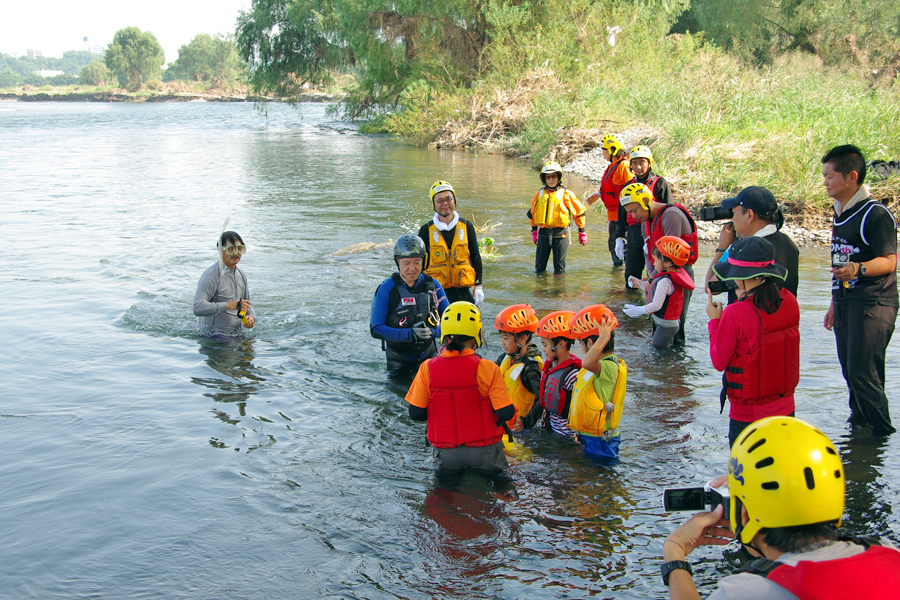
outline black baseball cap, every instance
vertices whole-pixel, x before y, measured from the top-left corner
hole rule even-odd
[[[777,202],[773,194],[766,188],[759,186],[750,186],[743,189],[737,196],[727,199],[722,202],[722,207],[730,210],[737,206],[740,206],[745,209],[749,209],[760,215],[768,215],[774,213],[778,208]]]

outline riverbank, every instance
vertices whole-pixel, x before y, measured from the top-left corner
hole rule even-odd
[[[37,102],[281,102],[283,99],[254,94],[245,86],[236,87],[230,90],[218,89],[206,89],[201,85],[192,85],[180,82],[158,84],[133,93],[121,88],[93,86],[64,86],[56,87],[48,86],[37,88],[27,85],[21,88],[0,90],[0,101]],[[317,90],[312,87],[289,101],[294,102],[337,102],[343,98],[343,94]]]

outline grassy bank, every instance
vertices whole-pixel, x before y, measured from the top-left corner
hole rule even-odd
[[[868,159],[900,159],[900,80],[880,77],[857,66],[827,67],[810,54],[787,54],[765,68],[749,66],[735,57],[688,35],[634,39],[624,34],[614,48],[601,44],[583,50],[581,59],[546,57],[544,63],[517,77],[497,75],[466,90],[434,89],[424,84],[406,91],[405,109],[383,120],[383,128],[416,142],[524,155],[536,166],[551,152],[567,160],[561,142],[577,152],[604,133],[642,128],[655,132],[648,137],[656,159],[655,170],[668,178],[686,201],[712,203],[744,185],[765,185],[796,214],[812,214],[830,203],[822,189],[820,156],[837,144],[854,143],[862,148]],[[900,175],[873,185],[877,194],[895,204],[900,198]]]

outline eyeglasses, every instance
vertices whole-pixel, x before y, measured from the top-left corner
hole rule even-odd
[[[454,197],[450,197],[446,198],[440,199],[435,199],[434,202],[436,204],[448,204],[454,201]]]
[[[224,252],[230,256],[234,256],[236,255],[240,256],[244,254],[247,250],[245,245],[231,245],[224,248]]]

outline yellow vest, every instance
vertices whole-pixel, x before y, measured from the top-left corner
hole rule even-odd
[[[504,377],[505,382],[516,411],[515,415],[511,420],[513,424],[516,418],[524,416],[528,413],[533,405],[535,398],[535,394],[528,391],[523,384],[521,376],[524,370],[525,364],[521,363],[514,364],[511,358],[508,354],[502,362],[500,366],[500,370]],[[539,357],[534,357],[539,368],[543,369],[543,360]]]
[[[532,208],[532,216],[534,223],[537,227],[553,228],[560,227],[567,227],[570,221],[568,208],[563,205],[563,200],[566,189],[561,187],[554,192],[548,192],[547,188],[542,188],[538,195],[537,200]]]
[[[442,234],[432,222],[429,226],[429,266],[424,272],[438,281],[445,288],[465,288],[472,287],[475,282],[475,271],[470,262],[470,257],[468,249],[467,230],[466,224],[461,218],[455,228],[452,245],[448,250]]]
[[[613,407],[611,411],[607,410],[607,402],[598,396],[594,387],[594,373],[585,369],[580,370],[575,384],[571,401],[568,426],[570,430],[589,435],[599,437],[607,430],[613,437],[619,434],[617,430],[621,418],[627,380],[627,369],[623,360],[619,360],[618,374],[612,396],[609,401]]]

